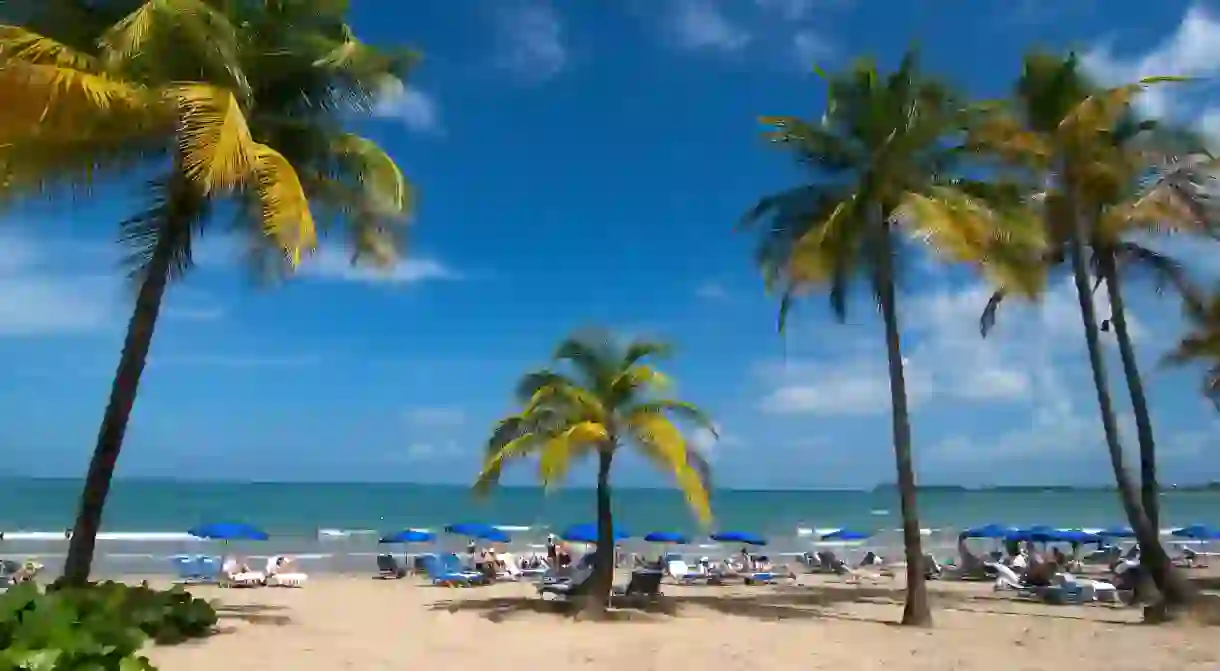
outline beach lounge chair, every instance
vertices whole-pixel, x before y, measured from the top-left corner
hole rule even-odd
[[[424,555],[420,558],[423,571],[433,585],[452,587],[467,587],[472,585],[472,578],[465,574],[448,570],[442,563],[441,559],[435,555]]]
[[[539,582],[537,590],[540,597],[545,598],[547,594],[566,599],[581,595],[586,588],[593,574],[592,567],[584,567],[573,573],[570,578]]]
[[[218,583],[224,587],[259,587],[265,584],[265,575],[261,572],[245,570],[234,557],[230,557],[222,565]]]
[[[491,582],[493,578],[484,573],[470,568],[463,564],[462,560],[454,552],[441,556],[441,561],[443,569],[449,573],[463,575],[467,577],[471,584],[487,584]]]
[[[771,571],[748,571],[741,574],[745,585],[764,585],[775,584],[779,575]]]
[[[407,575],[407,569],[397,563],[397,559],[391,554],[378,554],[376,558],[378,573],[377,578],[386,579],[401,579]]]
[[[268,559],[265,574],[265,582],[266,586],[287,587],[303,587],[308,579],[308,575],[299,570],[292,559],[284,556],[277,556]]]
[[[216,582],[218,571],[218,563],[212,558],[201,555],[179,555],[170,558],[177,576],[176,584],[202,584]]]
[[[666,567],[666,571],[677,583],[685,585],[690,585],[694,584],[700,580],[707,578],[707,574],[697,569],[692,569],[681,559],[668,561]]]
[[[627,585],[622,587],[614,587],[611,594],[611,601],[620,600],[637,603],[652,601],[662,596],[660,588],[664,572],[653,570],[638,570],[632,572],[631,577]]]

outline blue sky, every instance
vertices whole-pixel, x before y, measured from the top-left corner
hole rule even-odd
[[[255,288],[220,237],[203,244],[198,269],[169,293],[120,466],[122,475],[257,479],[469,481],[492,421],[509,410],[511,385],[520,373],[545,361],[557,339],[591,324],[672,339],[680,349],[666,368],[678,381],[676,393],[711,410],[723,429],[719,443],[696,436],[713,457],[719,484],[743,487],[868,486],[893,479],[882,333],[870,303],[857,302],[846,326],[830,320],[819,297],[798,310],[785,347],[774,330],[776,306],[751,268],[751,238],[732,232],[735,221],[759,196],[794,184],[800,173],[758,138],[758,114],[820,115],[823,95],[809,65],[836,68],[865,53],[892,65],[911,39],[922,44],[926,65],[980,98],[1004,95],[1029,45],[1078,50],[1099,78],[1118,81],[1149,74],[1192,74],[1202,81],[1145,100],[1149,110],[1220,133],[1220,91],[1208,80],[1220,70],[1220,4],[1115,0],[907,3],[840,0],[626,0],[616,3],[564,3],[529,0],[477,3],[363,1],[355,4],[355,30],[369,42],[414,44],[426,59],[405,90],[393,91],[360,130],[385,144],[420,190],[410,257],[390,275],[376,275],[346,267],[344,250],[331,243],[284,286]],[[994,337],[979,340],[975,322],[988,293],[966,270],[939,267],[915,253],[909,256],[902,305],[919,471],[923,481],[999,484],[1109,482],[1071,285],[1058,280],[1040,307],[1006,306]],[[43,476],[83,473],[117,358],[131,295],[116,265],[115,222],[139,203],[137,185],[123,185],[86,202],[29,205],[7,214],[0,230],[0,407],[7,471]],[[1134,281],[1129,291],[1156,418],[1166,481],[1220,479],[1215,413],[1197,396],[1197,371],[1160,371],[1153,364],[1179,331],[1178,305]],[[665,481],[629,459],[617,474],[623,483],[653,484]],[[1205,251],[1176,246],[1203,274],[1220,270]],[[1133,446],[1134,430],[1125,420],[1123,437]]]

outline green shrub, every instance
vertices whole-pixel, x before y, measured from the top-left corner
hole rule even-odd
[[[91,607],[97,605],[80,599],[69,589],[43,595],[31,582],[13,587],[0,597],[0,667],[7,669],[27,669],[31,671],[62,671],[92,669],[108,671],[139,671],[153,668],[146,658],[138,655],[147,638],[140,629],[116,614],[117,610]]]
[[[217,613],[207,601],[193,597],[181,588],[162,591],[111,582],[105,582],[81,587],[50,586],[44,594],[32,582],[15,586],[0,597],[0,671],[14,668],[35,671],[99,670],[104,671],[139,671],[152,669],[147,659],[137,654],[149,638],[164,645],[207,635],[217,623]]]

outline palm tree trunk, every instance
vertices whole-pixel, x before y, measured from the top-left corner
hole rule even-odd
[[[1141,555],[1152,553],[1157,556],[1145,560],[1157,589],[1161,592],[1166,613],[1153,614],[1153,619],[1163,619],[1172,615],[1167,610],[1189,603],[1191,595],[1184,582],[1174,576],[1173,566],[1159,541],[1159,485],[1157,479],[1156,447],[1149,410],[1125,313],[1125,305],[1115,257],[1112,250],[1095,248],[1100,273],[1106,284],[1110,301],[1111,315],[1125,376],[1129,391],[1139,439],[1141,503],[1149,525],[1158,542],[1153,546],[1141,545]]]
[[[614,453],[612,444],[598,451],[597,502],[597,532],[598,542],[595,550],[593,574],[590,578],[591,586],[587,594],[584,606],[586,614],[597,616],[603,613],[608,605],[613,582],[615,547],[611,501],[610,472]]]
[[[932,626],[932,619],[927,592],[921,534],[916,501],[916,484],[912,460],[911,434],[898,320],[893,265],[893,249],[889,225],[884,223],[877,276],[877,291],[885,328],[891,392],[893,436],[905,552],[907,593],[902,619],[902,625]]]
[[[87,473],[66,557],[62,579],[69,584],[82,585],[88,581],[94,556],[96,537],[102,522],[104,508],[145,363],[153,336],[167,283],[178,230],[177,222],[167,221],[154,250],[139,288],[114,380],[92,458]]]
[[[1159,488],[1157,480],[1157,472],[1155,440],[1146,397],[1125,314],[1125,305],[1113,250],[1098,248],[1098,267],[1107,287],[1111,309],[1111,320],[1114,326],[1125,378],[1129,389],[1139,442],[1141,499],[1145,514],[1153,528],[1159,530]]]
[[[1145,514],[1134,485],[1125,467],[1123,451],[1119,436],[1117,422],[1109,389],[1108,375],[1100,343],[1098,325],[1084,249],[1084,241],[1090,238],[1091,225],[1077,211],[1070,241],[1070,251],[1073,274],[1085,334],[1087,350],[1105,438],[1122,505],[1141,548],[1141,562],[1153,576],[1164,572],[1161,562],[1167,560],[1156,530],[1151,527]]]

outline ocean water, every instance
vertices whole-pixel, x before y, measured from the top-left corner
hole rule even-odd
[[[233,549],[258,557],[280,553],[296,554],[311,570],[363,570],[372,567],[379,533],[408,528],[440,529],[451,522],[476,521],[499,525],[511,532],[516,550],[538,546],[549,532],[593,519],[594,497],[591,489],[566,489],[548,493],[536,488],[502,488],[486,499],[477,499],[465,487],[409,484],[211,483],[127,480],[113,484],[98,545],[100,573],[141,573],[169,569],[169,555],[216,551],[217,543],[190,538],[184,530],[201,522],[242,521],[262,527],[272,536],[269,542],[238,544]],[[715,528],[753,531],[768,536],[770,554],[799,553],[814,548],[819,534],[845,527],[877,532],[871,540],[841,549],[846,554],[872,549],[891,554],[900,548],[898,502],[894,489],[871,491],[715,491],[713,501]],[[1116,492],[1099,490],[1001,490],[959,491],[932,489],[919,493],[920,518],[931,550],[951,549],[959,529],[992,522],[1014,525],[1045,524],[1062,528],[1100,528],[1124,523]],[[66,548],[64,529],[71,527],[81,483],[73,480],[0,479],[0,556],[15,558],[35,557],[55,570]],[[672,490],[619,488],[614,491],[616,522],[639,535],[654,530],[681,530],[698,537],[701,531],[688,513],[681,495]],[[1163,494],[1163,527],[1197,523],[1220,525],[1220,491],[1174,491]],[[689,551],[701,555],[733,550],[704,541]],[[457,548],[465,539],[441,538],[440,545]]]

